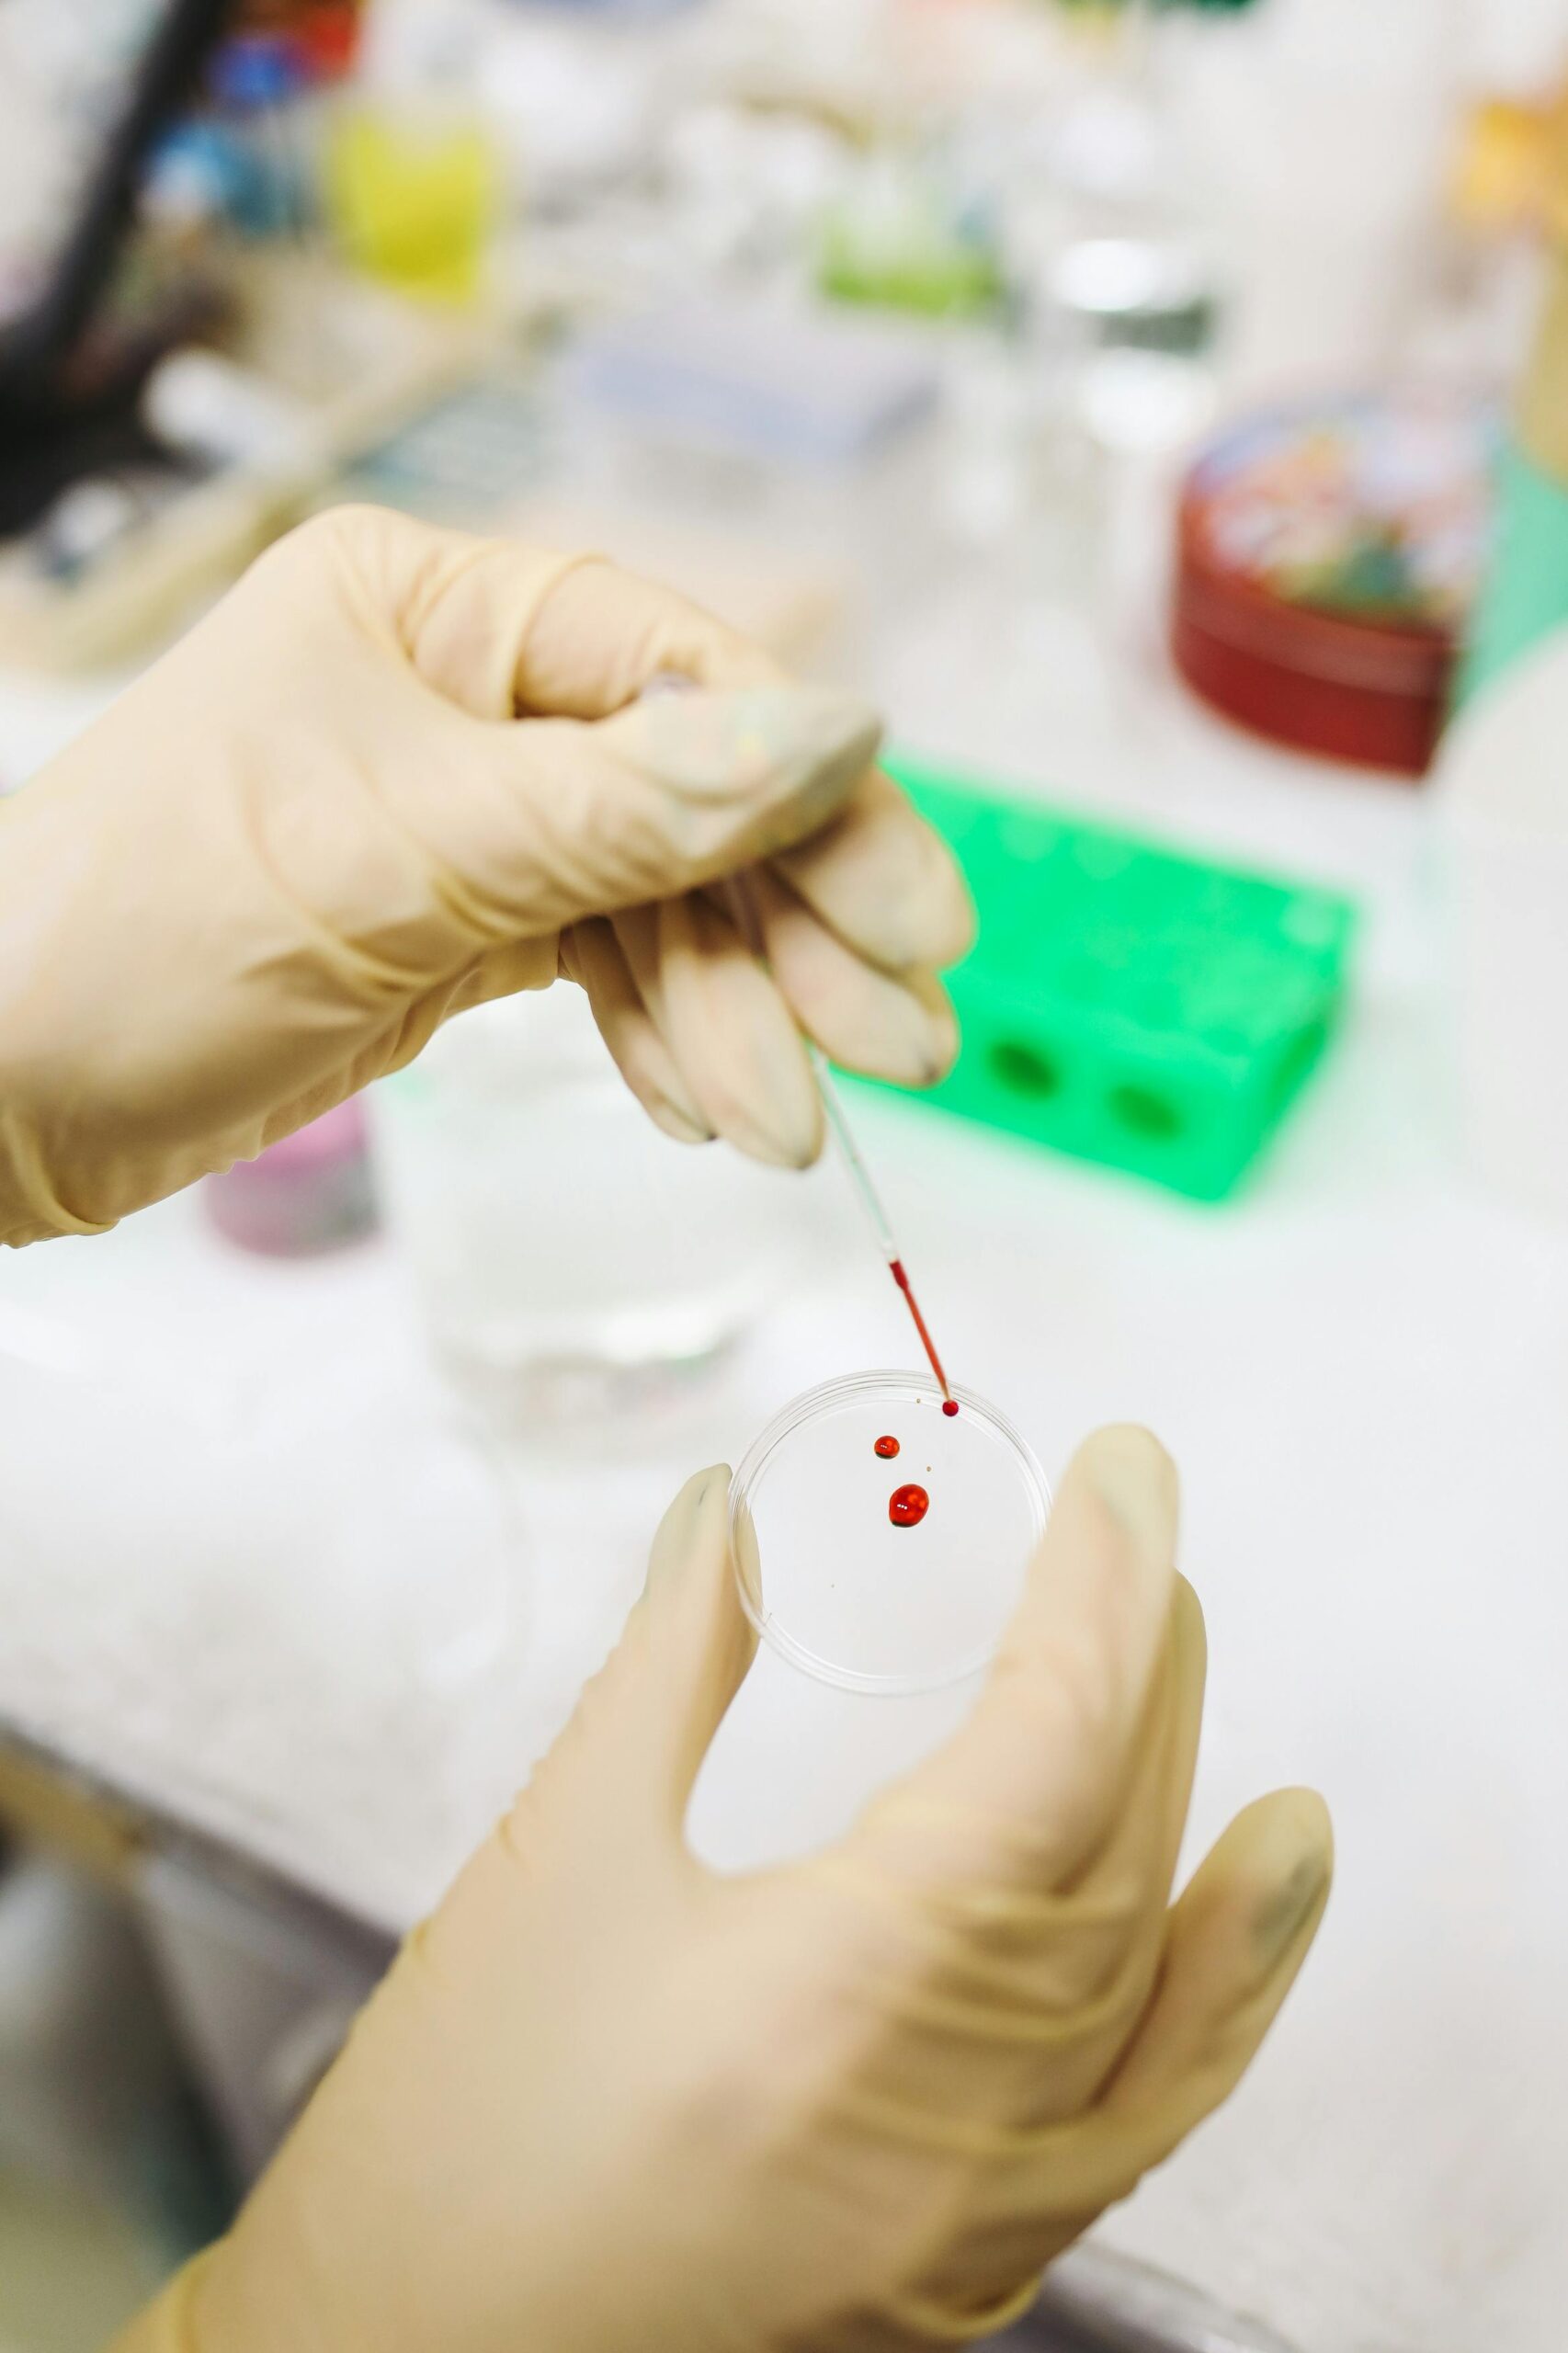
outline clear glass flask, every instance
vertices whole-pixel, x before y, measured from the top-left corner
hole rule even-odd
[[[723,1142],[693,1147],[674,1142],[655,1130],[616,1072],[578,990],[563,985],[467,1013],[438,1034],[416,1063],[371,1093],[376,1160],[392,1235],[407,1256],[435,1351],[449,1377],[488,1417],[518,1430],[653,1417],[752,1324],[802,1262],[807,1204],[798,1174],[760,1167]]]

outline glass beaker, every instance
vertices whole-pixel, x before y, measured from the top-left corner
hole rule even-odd
[[[477,1008],[439,1031],[416,1064],[371,1091],[372,1134],[389,1222],[410,1263],[435,1350],[448,1374],[486,1415],[517,1427],[631,1419],[673,1400],[760,1315],[801,1261],[806,1205],[799,1174],[760,1167],[721,1142],[699,1148],[673,1142],[653,1126],[615,1070],[580,992],[561,983],[548,992]]]

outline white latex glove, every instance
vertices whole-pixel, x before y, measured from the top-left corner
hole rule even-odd
[[[449,1013],[565,974],[583,983],[620,1070],[664,1129],[692,1140],[721,1132],[756,1156],[798,1165],[821,1148],[819,1106],[797,1024],[846,1063],[912,1084],[941,1074],[957,1037],[933,970],[966,947],[969,904],[946,849],[872,764],[878,723],[853,698],[787,685],[759,651],[675,596],[602,563],[469,538],[374,509],[343,509],[311,522],[269,551],[209,616],[0,813],[0,1240],[92,1230],[268,1143],[412,1057]],[[766,929],[767,971],[742,945],[713,890],[749,868]],[[659,672],[682,674],[715,690],[635,702]]]
[[[699,1766],[752,1654],[727,1553],[725,1471],[693,1479],[660,1529],[642,1604],[562,1739],[430,1920],[415,1930],[236,2225],[120,2342],[127,2353],[881,2353],[983,2337],[1028,2302],[1041,2268],[1227,2095],[1258,2047],[1312,1938],[1328,1891],[1331,1842],[1322,1802],[1300,1790],[1260,1801],[1232,1824],[1173,1909],[1166,1909],[1197,1747],[1205,1659],[1200,1613],[1175,1570],[1176,1489],[1171,1465],[1143,1432],[1102,1432],[1071,1466],[1005,1651],[971,1720],[948,1747],[874,1802],[847,1839],[818,1858],[747,1878],[716,1879],[685,1847],[681,1824]]]

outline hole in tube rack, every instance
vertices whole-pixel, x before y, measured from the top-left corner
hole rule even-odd
[[[1124,1084],[1112,1090],[1108,1099],[1110,1112],[1123,1126],[1148,1141],[1170,1142],[1183,1131],[1186,1122],[1180,1108],[1158,1091],[1140,1084]]]
[[[998,1040],[989,1048],[987,1061],[993,1076],[1011,1091],[1041,1100],[1060,1093],[1063,1081],[1060,1066],[1051,1056],[1037,1047],[1014,1040]]]

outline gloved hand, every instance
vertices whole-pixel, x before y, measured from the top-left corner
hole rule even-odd
[[[1070,1468],[1004,1654],[971,1719],[949,1746],[878,1800],[833,1851],[749,1878],[716,1879],[683,1846],[682,1818],[699,1763],[752,1654],[727,1556],[724,1470],[694,1478],[659,1530],[642,1602],[560,1742],[430,1920],[414,1932],[228,2239],[196,2262],[119,2347],[133,2353],[624,2353],[637,2346],[689,2353],[873,2353],[982,2337],[1028,2302],[1041,2267],[1231,2091],[1272,2019],[1314,1934],[1329,1884],[1329,1825],[1310,1792],[1282,1792],[1244,1811],[1167,1911],[1198,1739],[1205,1648],[1197,1601],[1175,1574],[1176,1487],[1168,1460],[1142,1431],[1096,1438]]]
[[[957,1035],[932,969],[964,950],[969,905],[946,850],[872,764],[877,722],[852,698],[790,686],[758,650],[674,596],[607,565],[449,533],[377,509],[343,509],[309,523],[265,554],[228,597],[0,814],[0,1241],[92,1230],[263,1146],[412,1057],[449,1013],[564,974],[584,983],[619,1068],[663,1128],[691,1140],[721,1132],[757,1157],[802,1165],[820,1148],[819,1107],[797,1023],[849,1064],[912,1083],[940,1074]],[[713,888],[748,869],[769,970],[746,951]],[[716,690],[635,703],[658,672],[679,674]]]

